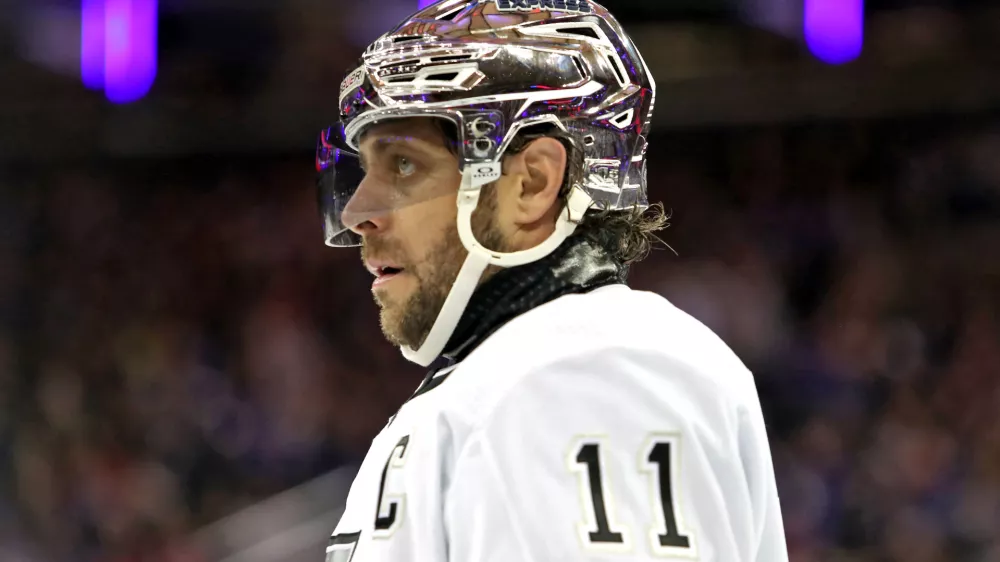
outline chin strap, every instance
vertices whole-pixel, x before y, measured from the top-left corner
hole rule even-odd
[[[482,186],[501,177],[501,163],[468,165],[465,169],[457,200],[458,210],[457,225],[460,238],[468,254],[434,323],[421,346],[417,350],[403,345],[401,350],[405,358],[424,367],[428,366],[442,353],[477,287],[484,271],[490,265],[512,267],[534,262],[550,254],[564,242],[574,231],[578,223],[593,203],[592,198],[580,188],[571,189],[566,207],[557,219],[555,230],[544,242],[533,248],[510,253],[495,252],[481,245],[476,239],[472,229],[472,215],[478,204]]]

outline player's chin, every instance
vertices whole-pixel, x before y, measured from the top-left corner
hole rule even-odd
[[[414,280],[412,275],[404,271],[396,275],[391,279],[378,283],[373,284],[372,289],[372,293],[376,301],[383,309],[401,306],[408,301],[415,288]]]
[[[406,269],[388,276],[381,276],[375,279],[372,284],[372,288],[373,292],[389,292],[393,294],[397,294],[401,291],[405,291],[412,286],[414,279],[413,274]]]
[[[394,345],[400,346],[405,345],[409,345],[409,340],[405,335],[404,323],[405,325],[407,311],[401,305],[390,305],[386,306],[382,306],[380,313],[380,322],[382,331],[387,340]]]

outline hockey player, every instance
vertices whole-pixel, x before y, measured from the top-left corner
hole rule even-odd
[[[607,10],[588,0],[446,0],[420,11],[370,46],[339,92],[340,122],[322,133],[317,154],[321,206],[328,246],[361,246],[386,335],[412,361],[431,368],[429,375],[373,442],[350,491],[345,511],[331,538],[326,561],[446,562],[536,562],[676,559],[735,562],[783,562],[787,557],[777,492],[762,413],[751,374],[714,333],[658,295],[631,290],[625,283],[629,264],[643,257],[664,220],[661,208],[647,203],[645,158],[655,84],[635,46]]]

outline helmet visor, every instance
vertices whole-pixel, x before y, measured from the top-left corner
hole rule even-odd
[[[318,174],[318,204],[322,219],[325,244],[336,247],[359,246],[362,238],[356,231],[365,223],[375,223],[398,210],[449,194],[457,195],[460,178],[457,157],[448,148],[444,135],[426,127],[418,127],[409,135],[406,127],[396,127],[385,132],[372,133],[372,141],[362,147],[369,159],[368,166],[363,166],[361,157],[345,143],[342,128],[334,125],[320,133],[316,155],[316,167]]]

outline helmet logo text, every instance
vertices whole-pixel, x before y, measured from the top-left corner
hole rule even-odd
[[[542,10],[557,11],[571,13],[592,13],[592,8],[587,0],[496,0],[497,10],[504,11],[531,11]]]
[[[365,69],[363,65],[352,72],[342,81],[340,89],[340,96],[339,101],[343,102],[344,98],[348,96],[352,91],[362,84],[365,74]]]

